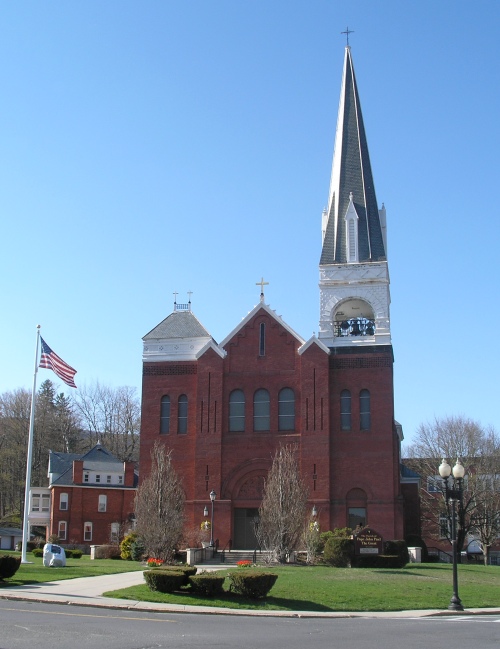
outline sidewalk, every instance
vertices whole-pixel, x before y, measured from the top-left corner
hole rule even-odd
[[[408,618],[448,615],[500,614],[500,609],[473,609],[458,613],[446,610],[428,610],[389,612],[340,612],[260,611],[179,605],[118,599],[103,597],[102,593],[132,586],[143,583],[143,572],[137,571],[103,576],[72,579],[6,588],[0,588],[0,599],[41,602],[127,610],[207,614],[278,617],[343,618],[347,617]]]

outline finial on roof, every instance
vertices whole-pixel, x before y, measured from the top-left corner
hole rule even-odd
[[[260,301],[263,302],[264,302],[264,287],[265,285],[269,285],[269,282],[265,282],[263,278],[264,277],[262,277],[260,282],[257,282],[256,285],[260,285],[261,286]]]
[[[341,34],[346,34],[346,38],[347,42],[346,43],[347,47],[349,47],[349,34],[354,32],[353,30],[349,30],[348,26],[345,31],[341,32]]]

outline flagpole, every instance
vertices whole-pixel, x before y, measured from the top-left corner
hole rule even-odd
[[[36,402],[36,383],[38,367],[38,357],[40,333],[40,325],[37,325],[37,333],[33,382],[29,430],[26,470],[25,494],[24,503],[23,530],[21,563],[32,563],[26,559],[27,545],[29,538],[29,525],[28,518],[30,502],[31,473],[32,465],[32,458],[34,431],[34,426]]]

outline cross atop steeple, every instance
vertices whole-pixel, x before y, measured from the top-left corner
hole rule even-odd
[[[260,301],[263,302],[264,302],[264,287],[265,285],[269,285],[269,282],[265,282],[263,278],[264,277],[262,277],[260,282],[257,282],[256,285],[260,285],[261,286]]]
[[[341,34],[346,34],[347,43],[346,43],[349,48],[349,34],[354,32],[353,30],[349,30],[348,26],[345,31],[341,32]]]

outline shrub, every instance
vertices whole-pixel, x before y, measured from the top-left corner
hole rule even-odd
[[[198,569],[194,566],[184,565],[167,565],[163,564],[152,569],[158,571],[163,571],[165,572],[179,574],[183,576],[184,580],[182,584],[183,586],[188,585],[189,577],[195,575]]]
[[[32,551],[33,556],[39,558],[43,556],[43,550],[40,548],[34,548]]]
[[[48,537],[48,543],[59,545],[60,544],[60,540],[58,536],[59,535],[53,534]]]
[[[143,543],[139,538],[131,542],[130,547],[130,556],[132,560],[136,561],[140,561],[144,558],[145,554],[145,548]]]
[[[399,559],[397,567],[402,568],[409,563],[409,557],[408,548],[406,542],[401,540],[391,540],[384,543],[384,555],[397,555]]]
[[[70,553],[71,551],[71,558],[75,559],[79,559],[82,557],[83,553],[84,552],[80,549],[71,549],[73,550],[69,550]],[[69,556],[68,553],[68,550],[65,550],[67,558]]]
[[[184,574],[180,572],[161,570],[156,569],[143,572],[146,583],[151,591],[157,591],[163,593],[171,593],[181,588],[185,584],[186,578]]]
[[[121,559],[121,554],[120,547],[117,545],[103,545],[95,547],[95,559]]]
[[[225,576],[221,576],[220,574],[208,573],[204,573],[197,575],[193,575],[189,577],[189,583],[193,591],[208,597],[212,597],[223,593],[223,584],[225,580]]]
[[[0,558],[0,581],[10,578],[16,573],[20,566],[21,562],[21,557],[16,557],[9,555],[2,555]]]
[[[364,555],[356,557],[353,567],[360,568],[374,568],[397,569],[402,568],[400,558],[398,555]]]
[[[121,542],[120,545],[121,558],[125,560],[132,560],[132,544],[138,541],[138,536],[136,532],[132,532],[127,535],[124,538]]]
[[[324,555],[324,562],[335,567],[350,567],[352,562],[354,550],[354,545],[352,539],[332,536],[325,542]]]
[[[230,590],[240,595],[251,598],[256,599],[262,598],[266,596],[274,585],[279,576],[273,573],[259,572],[239,571],[228,574],[231,582]]]

